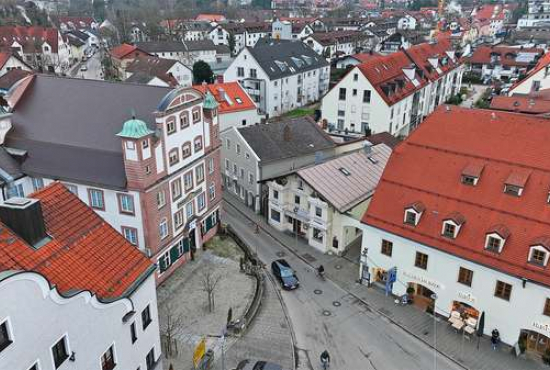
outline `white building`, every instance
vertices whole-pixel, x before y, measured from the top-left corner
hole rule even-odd
[[[441,42],[420,44],[393,54],[371,58],[367,62],[354,67],[345,77],[328,92],[322,101],[322,117],[330,131],[336,131],[342,133],[378,133],[387,131],[396,136],[406,136],[428,115],[439,105],[443,103],[449,98],[459,92],[464,67],[461,61],[457,58],[448,41]]]
[[[0,369],[38,369],[43,370],[68,369],[161,369],[160,359],[161,349],[154,274],[155,266],[110,226],[66,189],[61,183],[55,183],[28,198],[21,198],[1,204],[2,236],[0,271],[0,345]],[[32,225],[18,221],[24,214],[32,221]],[[6,238],[13,238],[9,245]]]
[[[535,29],[533,28],[542,29],[550,29],[550,2],[543,0],[532,0],[528,2],[527,13],[517,20],[517,30],[526,29]]]
[[[10,53],[0,52],[0,76],[4,75],[11,70],[16,69],[28,71],[32,71],[32,68],[26,63],[17,56]]]
[[[509,95],[518,94],[526,94],[535,93],[541,90],[545,90],[550,88],[550,53],[546,53],[542,58],[540,58],[536,66],[531,70],[529,72],[526,77],[512,86],[509,91]]]
[[[367,44],[370,37],[365,33],[357,31],[334,31],[330,32],[313,33],[303,39],[303,42],[309,46],[318,54],[326,58],[341,57],[354,54],[361,51]]]
[[[448,110],[443,107],[433,114],[393,152],[364,219],[362,261],[359,275],[363,281],[382,285],[399,297],[407,291],[415,304],[432,312],[436,293],[435,313],[448,319],[460,333],[467,336],[474,335],[480,316],[484,312],[484,333],[489,336],[493,329],[498,329],[503,343],[513,346],[517,343],[529,352],[544,354],[550,346],[550,274],[547,267],[550,255],[549,230],[546,214],[548,207],[548,182],[550,170],[545,142],[550,132],[547,120],[532,116],[482,110],[470,110],[453,106]],[[517,146],[518,137],[530,143],[526,146]],[[494,135],[498,132],[513,132],[513,135]],[[423,168],[420,177],[417,168]]]
[[[277,19],[271,23],[271,38],[278,40],[301,40],[314,32],[313,28],[308,23],[304,22],[293,22],[288,20],[282,21]]]
[[[372,146],[367,141],[364,148],[299,170],[291,174],[266,182],[269,189],[268,216],[268,223],[280,231],[289,231],[306,240],[309,245],[324,253],[331,252],[339,255],[346,251],[349,245],[361,242],[361,226],[360,221],[369,203],[391,153],[391,148],[383,144]]]
[[[411,15],[405,12],[402,16],[398,17],[397,24],[397,29],[400,30],[415,30],[417,27],[417,19]]]
[[[215,45],[223,45],[230,46],[232,41],[234,44],[234,49],[230,51],[234,54],[238,53],[245,47],[254,47],[258,41],[263,38],[269,37],[271,32],[271,25],[266,22],[243,22],[241,23],[222,23],[215,26],[209,33],[209,38],[213,41]]]
[[[239,81],[254,101],[262,113],[274,116],[319,100],[328,90],[330,67],[327,62],[310,48],[301,42],[267,40],[263,40],[254,47],[246,47],[239,54],[224,73],[224,81]]]

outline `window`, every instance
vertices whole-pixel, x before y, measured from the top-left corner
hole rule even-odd
[[[172,166],[178,163],[179,161],[179,155],[177,149],[172,149],[169,153],[169,165]]]
[[[248,181],[249,184],[253,184],[254,182],[254,176],[253,174],[249,172]]]
[[[550,316],[550,299],[546,298],[544,307],[543,314],[547,316]]]
[[[243,179],[244,179],[245,173],[245,172],[244,168],[240,168],[240,178]]]
[[[358,81],[358,74],[356,73],[354,73],[353,78],[354,81]]]
[[[60,367],[68,358],[69,357],[68,352],[66,340],[66,337],[62,337],[52,348],[52,354],[54,362],[54,364],[56,369]]]
[[[168,224],[166,218],[165,218],[160,222],[159,227],[159,234],[161,239],[163,239],[167,237],[169,232],[168,229]]]
[[[230,163],[228,159],[225,159],[225,169],[228,170],[230,169]]]
[[[188,127],[189,125],[189,116],[187,111],[185,111],[180,114],[180,128],[183,129]]]
[[[197,198],[198,210],[201,211],[205,208],[206,204],[205,194],[204,192],[200,194],[199,195]]]
[[[104,199],[102,190],[94,189],[89,189],[88,191],[89,195],[90,205],[92,208],[101,210],[105,210]]]
[[[322,242],[323,240],[323,234],[322,230],[315,228],[313,228],[313,234],[312,232],[313,238],[317,241]]]
[[[340,88],[339,91],[339,100],[346,100],[346,88]]]
[[[194,139],[194,151],[196,152],[202,150],[203,146],[202,136],[199,136]]]
[[[193,173],[191,170],[184,175],[184,188],[186,192],[193,188]]]
[[[473,275],[473,271],[462,267],[459,268],[458,281],[460,283],[471,287]]]
[[[134,320],[130,326],[130,332],[132,344],[136,342],[137,340],[137,335],[136,324]]]
[[[391,257],[392,255],[393,247],[393,243],[387,240],[384,240],[383,238],[381,245],[381,253],[383,254]]]
[[[494,296],[508,301],[509,301],[511,296],[512,286],[509,284],[505,283],[501,281],[497,281],[496,283],[495,292]]]
[[[9,330],[8,326],[8,322],[7,320],[0,324],[0,353],[12,343],[12,339]]]
[[[198,110],[194,110],[192,113],[193,119],[193,123],[195,123],[199,122],[201,118],[200,111]]]
[[[190,202],[186,204],[186,215],[187,219],[189,219],[193,216],[194,212],[194,209],[193,202]]]
[[[38,365],[38,363],[36,363],[32,365],[28,370],[39,370]]]
[[[22,184],[18,184],[16,185],[12,183],[12,184],[9,185],[7,189],[7,196],[9,200],[9,198],[18,197],[23,197],[25,196]]]
[[[371,91],[369,90],[364,90],[363,93],[363,103],[370,103],[371,99]]]
[[[119,208],[119,212],[121,213],[134,215],[135,213],[134,205],[133,196],[126,194],[118,194]]]
[[[177,199],[182,195],[181,180],[182,179],[178,178],[171,183],[171,189],[172,199],[173,201]]]
[[[196,179],[196,183],[198,184],[203,182],[204,180],[204,165],[202,164],[198,166],[197,166],[195,170]]]
[[[135,228],[128,227],[122,226],[121,228],[123,236],[132,244],[134,245],[138,245],[138,240],[137,229]]]
[[[142,141],[142,148],[145,149],[149,147],[149,143],[148,139],[146,139]]]
[[[411,211],[406,211],[405,214],[405,222],[406,224],[415,225],[417,224],[417,215],[415,212]]]
[[[182,145],[182,158],[186,158],[191,156],[192,155],[191,146],[191,142],[187,142]]]
[[[522,192],[523,189],[520,187],[512,185],[506,184],[505,183],[504,192],[507,194],[516,196],[520,196]]]
[[[273,209],[271,209],[271,219],[276,222],[280,222],[281,216],[280,212]]]
[[[352,96],[357,96],[357,89],[353,89],[352,92]]]
[[[461,182],[466,185],[473,186],[475,186],[477,182],[477,178],[472,176],[462,175],[461,178]]]
[[[443,236],[450,238],[455,238],[456,226],[453,224],[449,222],[445,222],[443,228]]]
[[[208,163],[208,173],[211,174],[213,173],[215,168],[214,165],[214,160],[213,158],[209,158]]]
[[[163,207],[166,203],[165,194],[164,190],[162,190],[158,192],[156,196],[157,202],[157,206],[159,209]]]
[[[547,254],[545,251],[538,249],[533,249],[535,248],[531,249],[531,255],[529,261],[531,263],[536,265],[543,266],[546,264],[546,258]]]
[[[142,311],[141,315],[142,323],[142,329],[145,330],[149,325],[152,321],[150,312],[150,308],[149,305]]]
[[[172,116],[172,118],[169,118],[166,123],[167,131],[168,136],[176,131],[175,124],[175,120]]]
[[[416,252],[415,262],[415,266],[422,269],[427,269],[428,257],[429,256],[420,252]]]
[[[215,184],[216,183],[212,182],[209,187],[209,200],[214,200],[216,196]]]
[[[487,239],[486,245],[486,249],[490,251],[499,253],[501,248],[501,239],[492,236],[488,236]]]
[[[154,368],[155,364],[155,359],[154,348],[152,348],[149,352],[146,357],[146,370],[151,370]]]
[[[273,190],[272,192],[273,196],[274,199],[278,200],[279,198],[279,192],[277,190]]]
[[[44,187],[44,183],[42,178],[32,178],[32,183],[34,192],[35,191],[37,191],[43,188]]]
[[[247,160],[250,159],[250,155],[247,151],[245,154],[245,157]]]
[[[294,197],[294,203],[298,205],[300,205],[300,196],[295,195],[297,196]]]
[[[257,78],[257,70],[252,68],[250,70],[250,78]]]
[[[337,114],[338,114],[339,117],[344,117],[345,115],[345,111],[343,110],[338,110]]]
[[[237,155],[240,154],[241,150],[240,144],[236,144],[236,151]]]
[[[115,368],[116,364],[114,354],[114,345],[113,345],[104,353],[101,359],[102,369],[103,370],[111,370]]]
[[[184,211],[180,210],[173,214],[174,222],[174,228],[177,229],[181,228],[183,225],[183,212]]]
[[[315,210],[315,215],[318,217],[322,217],[323,213],[323,211],[321,207],[317,207],[316,205]]]
[[[76,185],[68,184],[64,184],[68,191],[76,195],[78,195],[78,189]]]
[[[244,77],[244,68],[242,67],[237,67],[237,76],[240,77]]]

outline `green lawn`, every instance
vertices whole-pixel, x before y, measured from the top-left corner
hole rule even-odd
[[[288,112],[284,114],[284,117],[288,117],[292,118],[306,116],[313,116],[315,111],[315,109],[311,108],[310,109],[306,108],[298,108],[296,109]]]

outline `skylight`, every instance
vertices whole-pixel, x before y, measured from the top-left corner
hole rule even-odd
[[[242,99],[240,97],[236,97],[235,100],[238,104],[242,104]]]
[[[285,72],[287,69],[287,67],[285,63],[277,60],[275,60],[276,65],[277,65],[282,72]]]
[[[341,168],[340,166],[339,171],[346,176],[350,176],[351,174],[346,168],[342,167]]]
[[[301,59],[295,57],[291,57],[292,60],[297,67],[300,68],[304,66],[304,61]]]

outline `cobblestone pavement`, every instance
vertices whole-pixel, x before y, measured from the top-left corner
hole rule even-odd
[[[207,348],[213,348],[218,359],[221,352],[221,341],[219,337],[227,321],[228,309],[232,307],[234,319],[243,313],[254,294],[255,282],[251,277],[239,272],[239,265],[238,261],[241,252],[236,247],[228,246],[224,243],[219,243],[214,250],[209,250],[197,254],[197,258],[180,267],[169,279],[158,288],[159,316],[162,334],[167,322],[166,307],[170,305],[173,317],[182,317],[183,324],[176,335],[178,355],[167,360],[163,355],[164,369],[168,369],[170,364],[174,365],[174,370],[185,370],[192,369],[192,351],[204,335],[207,340]],[[215,311],[209,314],[206,294],[203,290],[202,276],[203,272],[210,269],[221,278],[215,293]],[[229,338],[226,342],[226,347],[230,349],[236,338]]]

